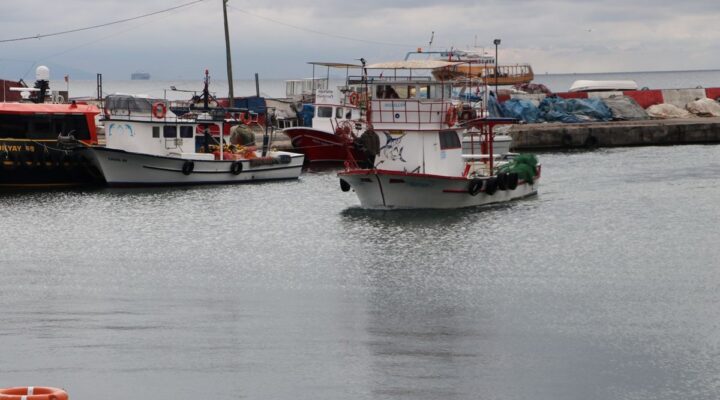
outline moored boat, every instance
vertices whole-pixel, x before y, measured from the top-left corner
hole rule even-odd
[[[49,89],[49,70],[41,65],[37,70],[37,80],[34,88],[28,88],[23,85],[3,88],[8,93],[17,93],[27,100],[21,101],[0,103],[0,187],[46,187],[97,184],[103,180],[84,156],[83,148],[97,144],[97,136],[95,118],[99,113],[99,109],[94,106],[75,102],[58,104],[54,103],[45,103],[46,99],[58,98]]]
[[[286,128],[281,131],[291,140],[293,149],[304,154],[307,163],[344,162],[352,158],[360,161],[364,156],[361,151],[353,144],[365,128],[360,107],[362,100],[357,87],[345,86],[338,90],[328,88],[328,80],[319,80],[314,77],[309,82],[313,84],[311,96],[303,96],[303,100],[312,99],[312,113],[311,126],[298,126]],[[347,70],[360,68],[360,65],[338,63],[310,62],[314,69],[317,65],[328,68],[328,76],[330,68],[341,68]]]
[[[370,151],[375,156],[372,168],[362,168],[349,162],[346,169],[338,174],[342,191],[355,191],[363,208],[379,209],[430,208],[461,208],[509,201],[537,194],[541,168],[533,155],[496,154],[493,148],[493,129],[496,125],[511,123],[506,119],[477,118],[458,121],[458,104],[454,104],[450,97],[453,82],[428,79],[409,67],[409,73],[399,77],[398,71],[404,71],[402,62],[367,66],[367,71],[393,69],[392,78],[365,77],[365,84],[372,93],[386,93],[390,89],[400,95],[389,98],[379,95],[372,98],[367,116],[369,129],[363,135],[378,135],[378,146]],[[470,130],[476,130],[481,138],[481,145],[487,149],[487,154],[462,154],[461,136]],[[434,68],[447,68],[453,64],[441,65],[434,63],[431,72],[437,72]],[[417,63],[407,64],[417,67]]]
[[[94,117],[100,112],[95,106],[79,104],[0,103],[0,185],[7,187],[33,187],[74,186],[100,183],[102,179],[86,160],[82,150],[88,146],[98,144]]]
[[[165,101],[142,96],[110,95],[105,99],[104,116],[106,147],[94,146],[88,150],[94,163],[102,173],[108,186],[147,186],[240,183],[299,178],[304,160],[303,154],[269,150],[269,143],[258,149],[253,135],[235,116],[239,110],[219,108],[205,109],[178,116],[169,110]],[[209,77],[206,71],[204,96],[210,95],[207,88]],[[232,132],[229,136],[224,132]]]

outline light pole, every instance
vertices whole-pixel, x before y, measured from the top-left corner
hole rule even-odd
[[[498,47],[501,43],[501,39],[494,39],[495,51],[495,90],[496,100],[498,96],[498,78],[499,74],[498,69]]]

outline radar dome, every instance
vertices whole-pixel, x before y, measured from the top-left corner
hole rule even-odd
[[[50,77],[50,72],[48,67],[44,66],[38,66],[36,69],[36,80],[42,80],[49,81]]]

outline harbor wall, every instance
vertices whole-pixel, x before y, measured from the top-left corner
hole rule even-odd
[[[699,118],[655,120],[598,122],[577,124],[551,123],[514,125],[509,132],[513,139],[513,151],[562,149],[605,147],[690,144],[720,143],[720,116],[712,118]]]

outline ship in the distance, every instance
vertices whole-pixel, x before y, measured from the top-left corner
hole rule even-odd
[[[135,72],[131,74],[131,80],[149,80],[150,78],[150,74],[146,72]]]

